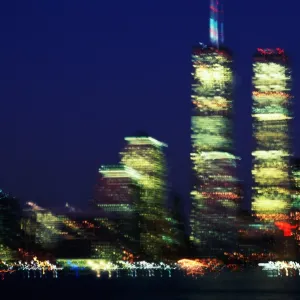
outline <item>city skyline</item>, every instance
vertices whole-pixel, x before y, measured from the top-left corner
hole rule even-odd
[[[0,280],[23,283],[30,289],[32,282],[45,282],[83,280],[93,286],[98,280],[115,281],[116,285],[104,285],[112,292],[119,289],[118,282],[133,293],[139,289],[145,294],[144,282],[157,282],[156,288],[168,290],[167,296],[174,293],[172,285],[188,287],[186,293],[194,293],[194,282],[199,279],[202,294],[212,283],[213,291],[228,292],[231,284],[240,295],[248,294],[254,288],[258,294],[283,288],[286,294],[299,288],[295,283],[300,276],[300,145],[297,138],[300,131],[300,105],[297,100],[297,56],[289,40],[280,37],[275,14],[255,32],[259,16],[276,8],[261,5],[254,13],[255,2],[234,5],[224,0],[207,0],[206,26],[199,21],[201,35],[195,42],[191,16],[205,14],[175,1],[170,7],[160,6],[155,2],[131,3],[117,8],[107,3],[95,14],[95,4],[59,3],[34,4],[30,7],[16,7],[17,23],[31,11],[32,36],[37,35],[37,40],[26,40],[25,27],[15,27],[15,33],[24,33],[15,39],[17,52],[9,52],[16,68],[16,77],[8,81],[9,74],[1,80],[0,93],[11,91],[3,106],[3,131],[14,143],[3,142],[2,169],[0,195]],[[178,12],[186,22],[172,42],[161,35],[167,29],[169,39],[178,28]],[[162,16],[160,26],[149,17]],[[8,100],[18,96],[19,105]],[[178,50],[170,47],[177,38]],[[124,40],[112,38],[119,32]],[[188,44],[189,60],[184,56]],[[252,49],[250,63],[246,58]],[[272,41],[283,41],[280,46]],[[285,15],[280,8],[278,16]],[[100,26],[106,16],[105,26]],[[18,171],[13,170],[18,161]],[[102,39],[96,39],[100,31]],[[13,113],[7,114],[9,106]],[[10,181],[13,173],[15,181]]]
[[[142,23],[142,29],[138,29],[133,26],[140,18],[122,16],[129,26],[126,32],[118,31],[114,26],[111,31],[124,38],[115,43],[108,37],[109,31],[104,34],[103,43],[96,42],[97,53],[92,46],[98,35],[95,24],[96,15],[92,13],[92,4],[87,5],[80,13],[91,18],[90,22],[73,29],[65,25],[61,33],[54,37],[59,25],[64,25],[63,7],[57,10],[57,1],[49,6],[34,6],[35,12],[32,23],[25,23],[25,29],[16,28],[12,33],[21,51],[11,51],[8,34],[3,36],[7,46],[0,49],[5,59],[1,76],[7,84],[2,86],[2,98],[7,100],[3,110],[1,138],[5,146],[2,154],[0,179],[2,188],[25,201],[33,201],[45,206],[59,206],[67,202],[76,206],[84,206],[91,197],[99,166],[116,162],[123,138],[140,129],[148,131],[150,135],[169,144],[169,161],[172,167],[171,179],[178,192],[183,195],[187,203],[190,189],[190,164],[189,160],[190,144],[190,54],[191,46],[198,41],[206,44],[208,40],[207,20],[209,16],[208,1],[200,4],[195,1],[186,6],[173,1],[170,14],[157,19],[163,33],[157,34],[157,27],[150,30],[152,18],[146,18]],[[225,2],[226,20],[226,43],[233,51],[238,76],[236,80],[235,107],[236,112],[235,123],[240,125],[236,132],[237,154],[242,157],[242,167],[239,172],[246,185],[250,185],[251,175],[251,56],[257,47],[284,47],[292,59],[293,78],[297,79],[297,56],[295,52],[294,40],[278,30],[272,25],[261,28],[260,34],[249,34],[247,41],[241,37],[243,52],[234,34],[234,26],[243,19],[243,13],[255,8],[255,1],[242,7]],[[34,34],[36,39],[26,40],[26,31],[35,26],[33,21],[38,21],[45,25],[38,17],[38,13],[49,15],[49,30],[45,37],[40,36],[43,28]],[[136,12],[146,9],[154,15],[158,4],[154,2],[148,7],[141,5],[135,7]],[[138,44],[141,54],[133,48],[141,30],[148,29],[148,35],[140,40]],[[279,14],[284,10],[264,3],[260,7],[262,16],[267,8]],[[185,27],[184,33],[179,33],[177,14],[181,9]],[[258,21],[240,23],[247,30],[254,29],[261,17],[258,13]],[[73,20],[79,9],[75,4],[70,8],[69,20]],[[170,55],[169,49],[177,41],[184,45]],[[53,60],[53,67],[40,68],[48,60]],[[271,13],[267,18],[266,25],[277,18]],[[124,60],[115,62],[120,52],[126,54]],[[34,43],[39,43],[33,53],[27,53]],[[101,57],[108,55],[110,63],[106,65]],[[299,106],[295,100],[296,125]],[[240,11],[240,17],[234,16],[234,10]],[[25,15],[18,17],[18,22],[24,21]],[[115,77],[120,91],[115,91]],[[299,126],[293,126],[295,137]],[[164,13],[164,3],[158,11]],[[144,61],[144,53],[148,53],[148,60]],[[161,34],[166,34],[170,39],[165,40]],[[63,62],[66,52],[71,55]],[[144,70],[139,65],[140,61],[144,62]],[[80,32],[76,40],[73,32]],[[48,50],[46,42],[54,46]],[[82,47],[72,47],[81,42]],[[179,65],[174,67],[174,57]],[[293,92],[297,99],[298,89]],[[92,65],[95,55],[97,63]],[[100,74],[100,67],[106,71]],[[56,13],[57,19],[50,17]],[[152,52],[147,48],[152,45]],[[16,70],[16,75],[9,69]],[[166,24],[174,24],[169,28]],[[159,39],[163,42],[158,46]],[[25,12],[31,11],[25,7]],[[91,57],[86,56],[91,51]],[[142,71],[143,76],[137,76]],[[296,154],[300,152],[297,146]]]

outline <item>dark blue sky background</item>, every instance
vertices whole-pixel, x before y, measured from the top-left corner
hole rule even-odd
[[[84,207],[92,194],[98,168],[102,164],[114,164],[118,162],[118,154],[123,144],[123,137],[140,129],[148,131],[152,136],[169,144],[168,152],[173,185],[187,200],[190,186],[190,99],[191,47],[198,42],[208,43],[209,0],[111,0],[107,1],[97,0],[47,0],[17,1],[1,1],[0,8],[0,115],[0,187],[25,201],[31,200],[47,206],[61,206],[67,201],[75,205]],[[235,97],[237,154],[243,158],[239,174],[246,184],[250,184],[251,122],[251,56],[257,47],[284,47],[292,58],[294,81],[298,81],[300,69],[298,26],[298,10],[291,7],[299,1],[255,0],[250,1],[226,0],[225,5],[225,43],[233,50],[237,77],[237,84]],[[295,85],[295,114],[300,115],[300,106],[296,98],[300,93],[300,86]],[[299,137],[299,117],[295,119],[294,134]]]

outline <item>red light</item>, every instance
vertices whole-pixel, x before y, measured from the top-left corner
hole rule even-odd
[[[292,229],[296,229],[297,227],[297,225],[292,226],[291,224],[284,222],[275,222],[275,224],[278,228],[278,229],[283,231],[285,237],[292,236]]]

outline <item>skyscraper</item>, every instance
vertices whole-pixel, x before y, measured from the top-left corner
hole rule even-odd
[[[111,255],[110,252],[122,253],[125,248],[136,254],[139,250],[139,220],[137,211],[139,200],[139,182],[141,175],[133,169],[123,165],[103,166],[99,169],[99,176],[97,184],[94,203],[99,211],[98,221],[101,225],[101,227],[105,227],[110,234],[105,234],[105,229],[101,232],[99,241],[92,243],[92,256],[101,255],[107,257]],[[119,249],[113,251],[110,249]]]
[[[31,247],[33,243],[34,244],[38,245],[40,249],[54,251],[59,242],[64,238],[65,234],[63,221],[54,214],[49,210],[41,207],[32,202],[27,202],[23,214],[21,225],[26,240],[26,244],[29,242],[27,246]]]
[[[138,211],[140,218],[140,237],[141,249],[146,258],[157,260],[161,259],[164,245],[168,240],[168,236],[164,233],[167,228],[166,223],[166,198],[167,194],[166,177],[166,159],[164,149],[167,145],[149,136],[144,135],[125,138],[126,142],[125,148],[121,153],[121,163],[128,167],[136,170],[141,176],[139,180],[140,190],[140,201],[138,207]]]
[[[138,181],[140,178],[140,174],[135,170],[125,166],[121,165],[117,165],[115,166],[102,166],[99,170],[99,176],[98,181],[96,185],[96,190],[95,197],[94,201],[96,206],[103,211],[109,213],[120,213],[118,214],[126,213],[134,211],[134,207],[137,201],[138,197]]]
[[[236,158],[233,153],[232,120],[232,99],[233,81],[232,58],[231,52],[222,45],[224,39],[223,24],[220,20],[223,13],[221,1],[212,0],[210,8],[211,15],[210,22],[210,30],[211,46],[205,46],[201,44],[193,48],[192,55],[193,70],[192,99],[193,108],[191,121],[192,131],[192,151],[191,155],[194,178],[191,194],[192,202],[192,207],[190,219],[191,231],[190,240],[203,254],[217,254],[234,247],[235,242],[234,225],[236,218],[236,210],[239,199],[237,181],[235,176],[236,166]]]
[[[291,117],[289,108],[292,96],[290,92],[291,84],[291,75],[287,57],[283,49],[258,49],[254,56],[253,71],[253,106],[252,110],[253,124],[253,134],[255,145],[252,153],[253,159],[253,166],[252,173],[253,177],[252,200],[252,209],[254,213],[259,219],[267,224],[271,225],[275,222],[281,222],[288,219],[288,214],[290,207],[290,189],[291,185],[290,176],[290,156],[291,150],[289,126]]]

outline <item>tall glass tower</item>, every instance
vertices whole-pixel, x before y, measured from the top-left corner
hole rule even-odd
[[[239,200],[239,195],[236,174],[236,158],[233,152],[232,121],[232,99],[233,81],[232,58],[230,51],[222,46],[224,36],[223,31],[223,23],[219,24],[220,16],[223,12],[221,6],[221,1],[211,1],[211,11],[210,28],[211,46],[205,46],[201,44],[193,48],[192,55],[193,72],[192,97],[193,108],[191,121],[192,137],[191,135],[192,149],[191,157],[194,179],[191,195],[192,201],[192,207],[190,219],[191,231],[190,240],[202,254],[213,255],[235,248],[235,232],[236,211]]]
[[[253,71],[253,106],[252,110],[253,124],[253,135],[255,143],[255,148],[252,153],[253,159],[253,165],[252,172],[253,178],[252,201],[252,209],[254,213],[260,220],[270,224],[287,220],[290,207],[291,182],[290,177],[290,163],[291,149],[289,129],[289,124],[291,119],[289,107],[291,100],[291,73],[288,64],[288,59],[283,49],[258,49],[254,56]]]
[[[121,163],[128,167],[135,169],[140,175],[138,182],[140,186],[140,199],[138,205],[138,211],[140,218],[140,237],[141,249],[146,259],[157,260],[161,260],[165,244],[169,242],[169,238],[167,222],[166,205],[167,188],[166,181],[167,177],[166,160],[164,149],[167,145],[151,137],[145,135],[141,136],[125,137],[126,143],[124,150],[121,153]]]

